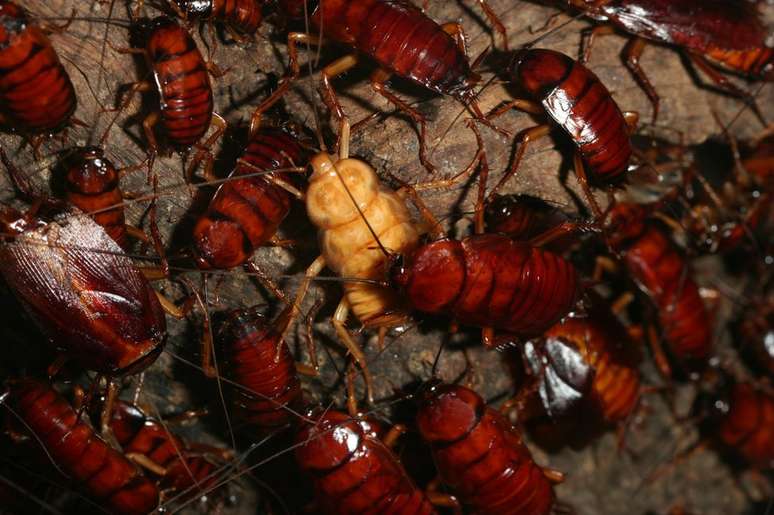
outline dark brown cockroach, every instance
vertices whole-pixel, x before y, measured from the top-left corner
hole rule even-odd
[[[158,420],[148,415],[135,405],[124,401],[116,401],[109,424],[116,440],[127,458],[137,464],[156,480],[157,484],[165,499],[172,497],[181,500],[195,496],[201,492],[208,492],[218,479],[218,471],[219,463],[229,456],[229,451],[201,444],[190,444],[171,432]]]
[[[147,22],[144,48],[116,49],[122,53],[143,55],[155,82],[143,81],[130,84],[130,91],[118,109],[119,113],[125,109],[135,94],[142,91],[151,91],[155,87],[159,96],[159,109],[149,114],[143,121],[143,127],[151,152],[157,152],[160,148],[153,130],[154,126],[161,122],[169,145],[180,151],[187,151],[195,145],[198,149],[187,172],[189,176],[201,160],[207,159],[207,176],[211,175],[212,157],[209,150],[226,129],[226,121],[213,111],[213,95],[208,73],[208,66],[189,33],[169,17],[161,16]],[[200,143],[212,122],[218,127],[203,143]],[[103,142],[110,130],[109,126],[103,137]]]
[[[611,247],[620,255],[625,268],[656,309],[660,327],[669,352],[687,372],[703,368],[711,355],[713,346],[711,321],[690,270],[690,265],[684,256],[680,254],[676,246],[654,220],[648,218],[648,210],[643,206],[624,202],[615,204],[611,212],[608,240]],[[658,339],[652,331],[650,341],[654,348],[657,365],[665,376],[671,376],[670,368],[666,359],[659,351]]]
[[[333,514],[349,513],[378,514],[384,513],[401,514],[432,514],[436,513],[431,503],[422,491],[416,487],[388,446],[373,435],[370,425],[366,425],[342,412],[331,410],[315,417],[315,423],[305,425],[297,435],[295,455],[299,468],[311,475],[315,491],[315,499],[319,512]]]
[[[76,108],[77,101],[72,83],[43,29],[32,21],[21,7],[10,1],[4,0],[0,4],[0,122],[26,135],[43,135],[60,130],[69,122]]]
[[[488,407],[477,393],[465,387],[452,385],[437,385],[424,394],[417,416],[417,425],[422,439],[429,444],[441,479],[461,501],[476,513],[487,514],[548,515],[556,501],[551,483],[561,481],[561,473],[543,469],[534,462],[528,449],[516,429],[510,425],[500,413]]]
[[[231,399],[236,420],[262,434],[267,434],[297,421],[300,416],[298,411],[303,405],[303,396],[295,362],[287,346],[279,341],[286,330],[283,324],[289,322],[288,311],[279,317],[280,324],[276,327],[254,308],[236,310],[228,314],[219,331],[219,350],[223,358],[225,376],[230,382]]]
[[[540,401],[545,412],[552,418],[562,419],[570,414],[577,414],[583,419],[582,424],[593,426],[622,424],[635,410],[641,393],[638,352],[627,330],[600,297],[593,296],[593,301],[584,303],[580,310],[571,313],[545,332],[541,338],[527,343],[524,348],[525,365],[536,380]]]
[[[734,0],[713,0],[698,2],[691,0],[568,0],[568,4],[582,11],[589,17],[604,24],[585,31],[580,53],[582,62],[588,62],[595,36],[612,33],[618,29],[633,35],[624,50],[625,63],[647,95],[653,106],[653,124],[659,114],[659,97],[639,63],[640,58],[648,40],[677,47],[720,88],[755,105],[750,95],[738,88],[717,70],[713,66],[752,78],[774,81],[774,49],[767,44],[768,33],[754,2],[738,2]],[[756,106],[756,113],[761,116]]]
[[[194,249],[198,268],[204,269],[223,269],[247,264],[257,248],[270,242],[275,236],[279,225],[291,209],[291,190],[300,196],[287,172],[261,173],[304,165],[306,154],[296,135],[291,130],[266,128],[252,135],[239,163],[226,182],[221,185],[210,202],[206,212],[197,220],[193,230]],[[251,175],[240,180],[239,175]]]
[[[439,25],[411,3],[399,0],[363,0],[355,3],[343,0],[327,0],[309,5],[311,27],[318,34],[291,33],[288,37],[290,73],[268,99],[255,110],[252,126],[256,128],[262,114],[287,92],[292,82],[299,77],[298,46],[302,44],[319,44],[322,37],[348,46],[355,52],[327,65],[322,71],[323,98],[340,125],[339,136],[343,137],[348,131],[349,123],[332,85],[331,80],[357,65],[360,53],[372,59],[380,66],[370,77],[372,88],[409,117],[419,126],[420,138],[419,159],[430,172],[436,169],[428,159],[426,149],[426,124],[424,116],[388,89],[385,83],[392,74],[408,79],[435,93],[452,96],[472,111],[477,119],[485,121],[476,101],[474,87],[480,80],[479,74],[473,73],[464,49],[464,31],[458,23]],[[289,13],[303,13],[303,2],[299,0],[282,2],[282,11]]]
[[[618,186],[625,178],[632,152],[629,134],[637,119],[636,113],[622,113],[607,89],[592,71],[564,54],[552,50],[540,49],[528,49],[516,52],[509,70],[510,79],[528,95],[530,99],[516,99],[493,111],[488,117],[495,117],[513,108],[535,114],[546,116],[569,137],[575,149],[574,163],[576,176],[595,215],[601,220],[602,212],[590,190],[591,186]],[[524,130],[519,137],[518,150],[508,173],[503,176],[490,195],[498,191],[517,170],[526,149],[531,142],[550,133],[552,126],[544,124]]]
[[[13,412],[42,447],[54,465],[74,482],[88,496],[112,513],[131,515],[145,515],[157,508],[159,501],[159,491],[154,483],[142,475],[139,469],[123,455],[104,442],[63,397],[49,385],[34,379],[21,379],[12,382],[7,392],[0,398]]]
[[[87,369],[111,377],[139,372],[154,362],[162,350],[166,335],[166,321],[156,293],[143,275],[104,229],[83,213],[65,212],[51,203],[44,203],[24,214],[6,206],[0,208],[0,220],[4,237],[0,247],[0,273],[32,318],[63,356],[74,360]]]

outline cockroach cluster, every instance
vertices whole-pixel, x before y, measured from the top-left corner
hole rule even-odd
[[[5,189],[0,204],[0,275],[5,306],[0,396],[0,513],[288,513],[373,514],[736,513],[774,513],[774,241],[774,133],[771,82],[774,77],[774,40],[761,2],[737,0],[481,0],[452,4],[404,0],[97,0],[91,5],[0,0],[0,151]],[[721,466],[737,497],[723,503],[680,474]],[[700,87],[672,61],[669,75],[684,74],[684,90],[650,77],[650,51],[681,55]],[[626,38],[621,60],[602,64],[591,47],[605,33]],[[674,106],[683,105],[702,121],[696,123]],[[539,159],[552,139],[554,159]],[[576,456],[593,452],[594,466]],[[719,461],[696,466],[698,456]]]

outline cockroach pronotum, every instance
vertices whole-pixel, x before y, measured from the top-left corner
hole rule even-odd
[[[314,425],[308,424],[301,429],[296,438],[296,459],[301,469],[311,475],[315,490],[315,500],[319,512],[332,514],[357,513],[431,514],[436,513],[431,503],[422,491],[416,487],[388,446],[373,435],[370,427],[342,412],[330,410],[317,417]]]
[[[290,210],[291,204],[291,191],[295,191],[288,173],[257,174],[304,165],[305,153],[296,136],[288,129],[276,129],[266,128],[252,135],[238,165],[225,183],[221,185],[210,202],[207,210],[197,221],[193,230],[193,236],[197,267],[204,269],[212,268],[223,269],[247,264],[257,248],[267,243],[276,236],[277,229]],[[244,178],[238,176],[255,174]]]
[[[186,151],[195,146],[199,149],[187,171],[189,176],[201,160],[208,157],[207,176],[212,165],[209,149],[226,129],[226,121],[213,111],[213,95],[208,73],[208,66],[189,33],[169,17],[161,16],[147,22],[144,48],[116,49],[122,53],[139,54],[144,56],[154,78],[155,87],[149,80],[134,83],[118,111],[125,109],[134,94],[156,88],[159,96],[159,109],[149,114],[143,121],[143,129],[152,152],[157,152],[159,147],[153,128],[159,121],[163,125],[167,140],[171,146],[180,151]],[[218,127],[203,144],[199,142],[210,126],[211,121]]]
[[[447,385],[436,385],[423,395],[417,417],[417,425],[422,439],[429,444],[441,479],[461,501],[476,513],[493,514],[549,515],[555,500],[551,483],[561,481],[560,473],[543,469],[535,463],[517,430],[509,424],[501,414],[486,405],[483,399],[474,391],[461,386]]]
[[[223,358],[225,375],[233,384],[230,389],[235,418],[242,424],[266,434],[296,421],[300,416],[298,411],[303,405],[303,395],[294,360],[286,345],[279,345],[284,329],[281,325],[276,327],[254,308],[236,310],[228,314],[219,331],[219,350]],[[288,323],[289,319],[286,312],[278,318]]]
[[[673,45],[683,50],[695,65],[705,73],[718,87],[751,103],[760,117],[760,113],[749,94],[745,93],[715,69],[714,65],[745,76],[769,81],[774,80],[774,49],[766,42],[769,34],[758,12],[755,2],[739,2],[731,0],[717,0],[701,2],[690,0],[568,0],[569,4],[584,12],[590,18],[605,23],[585,32],[580,54],[582,62],[587,62],[596,36],[612,33],[616,28],[634,35],[624,49],[625,63],[647,95],[653,106],[653,124],[658,117],[660,98],[638,62],[648,40]]]
[[[464,33],[462,27],[455,23],[439,25],[409,2],[389,0],[365,0],[354,3],[342,0],[326,0],[309,7],[311,27],[319,34],[292,33],[288,36],[289,62],[290,73],[268,99],[257,108],[253,116],[253,128],[260,122],[261,115],[287,92],[292,82],[299,77],[298,46],[302,44],[318,44],[324,38],[346,45],[356,52],[341,58],[322,69],[323,98],[331,111],[341,125],[338,135],[343,136],[347,118],[331,83],[332,79],[357,65],[359,53],[373,59],[380,67],[370,76],[371,86],[376,92],[413,120],[420,127],[419,159],[430,172],[436,169],[428,159],[426,148],[426,124],[424,116],[390,90],[385,83],[392,74],[408,79],[433,92],[451,96],[472,110],[477,119],[486,121],[478,106],[474,89],[481,77],[472,71],[464,50]],[[303,1],[283,1],[283,10],[289,13],[303,13]]]
[[[599,296],[593,296],[594,301],[584,303],[580,310],[569,314],[545,332],[540,339],[528,342],[524,350],[525,364],[536,379],[541,403],[549,417],[561,419],[566,414],[577,413],[590,425],[610,425],[622,423],[627,419],[637,406],[641,391],[638,364],[638,352],[626,329]]]
[[[625,179],[632,151],[630,132],[637,119],[636,113],[622,113],[609,92],[596,75],[583,65],[560,52],[544,49],[528,49],[516,52],[508,72],[512,81],[523,89],[531,99],[516,99],[493,111],[488,117],[495,117],[513,108],[535,114],[546,116],[569,137],[575,148],[575,174],[597,219],[602,219],[602,212],[591,192],[591,186],[618,185]],[[516,172],[527,147],[533,141],[550,133],[551,125],[543,124],[524,130],[519,137],[518,150],[509,170],[494,188],[492,194],[497,191]]]
[[[42,28],[30,20],[22,8],[10,1],[4,0],[0,2],[0,122],[24,134],[39,135],[54,132],[64,127],[71,119],[77,105],[74,88],[53,47]]]
[[[172,433],[158,420],[146,414],[136,406],[124,401],[116,401],[109,424],[116,440],[120,445],[127,458],[146,470],[152,476],[158,477],[157,484],[165,499],[172,497],[181,500],[195,496],[200,492],[208,492],[219,478],[217,474],[218,463],[228,455],[228,451],[200,444],[190,444]]]
[[[154,483],[142,475],[139,469],[125,457],[102,440],[61,395],[49,385],[33,379],[21,379],[12,381],[7,392],[1,398],[3,403],[8,405],[42,446],[56,467],[69,477],[89,496],[112,513],[131,515],[145,515],[157,508],[159,501],[159,491]]]
[[[660,327],[670,353],[687,372],[703,368],[711,354],[713,345],[711,319],[702,300],[698,287],[694,281],[687,260],[678,251],[675,245],[653,220],[648,220],[646,207],[637,204],[620,202],[613,207],[610,218],[608,241],[612,248],[621,255],[625,268],[643,292],[648,296],[655,307]],[[656,360],[662,375],[671,376],[670,368],[664,356],[660,355],[657,338],[652,331],[650,340],[656,352]]]

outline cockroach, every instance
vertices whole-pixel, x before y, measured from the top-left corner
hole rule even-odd
[[[77,105],[75,90],[69,77],[43,28],[32,21],[24,10],[13,2],[3,0],[0,4],[0,122],[24,134],[43,135],[61,130],[69,123]]]
[[[297,435],[295,455],[299,468],[312,476],[318,512],[336,514],[353,513],[374,514],[384,513],[405,514],[432,514],[436,512],[429,500],[421,490],[416,487],[388,446],[373,435],[370,425],[339,411],[329,410],[318,416],[315,423],[304,425]]]
[[[689,263],[655,221],[649,218],[646,207],[637,204],[621,202],[612,207],[609,223],[610,231],[608,241],[612,249],[619,253],[625,268],[656,309],[659,323],[670,354],[688,371],[704,368],[713,348],[711,320],[691,273]],[[656,361],[662,374],[670,377],[671,371],[665,357],[659,352],[657,339],[652,332],[650,340],[656,354]],[[604,259],[597,262],[604,266]]]
[[[263,19],[262,10],[263,5],[269,2],[265,0],[174,0],[174,4],[186,18],[221,23],[238,37],[246,35],[252,35],[256,33]]]
[[[638,356],[635,345],[626,329],[601,297],[594,295],[591,302],[585,302],[579,310],[572,312],[545,332],[541,338],[528,342],[524,349],[525,364],[537,380],[539,397],[544,410],[550,417],[560,419],[568,413],[579,413],[591,424],[601,421],[605,425],[621,424],[632,414],[638,404],[641,392]]]
[[[148,514],[159,505],[159,491],[154,483],[142,475],[139,469],[123,455],[104,442],[62,396],[49,385],[34,379],[28,378],[13,381],[1,399],[23,423],[41,445],[55,466],[74,481],[86,494],[112,513],[132,515]]]
[[[579,295],[580,286],[575,267],[560,256],[523,241],[515,241],[503,234],[476,234],[459,241],[443,238],[394,257],[389,274],[391,284],[401,293],[413,309],[427,313],[449,315],[460,323],[484,328],[483,341],[487,347],[497,346],[494,331],[525,337],[537,337],[570,311]]]
[[[280,324],[275,326],[254,308],[234,310],[228,314],[219,331],[219,349],[223,357],[225,375],[230,381],[231,400],[234,408],[234,416],[238,421],[263,434],[267,434],[297,421],[300,415],[298,411],[303,405],[303,395],[294,360],[286,345],[280,345],[280,339],[285,331],[281,321],[289,322],[288,312],[280,316]]]
[[[463,27],[455,23],[439,25],[411,3],[400,0],[366,0],[355,3],[343,0],[327,0],[310,7],[312,28],[318,34],[291,33],[288,37],[290,75],[286,76],[272,95],[257,108],[253,116],[253,127],[259,123],[261,115],[287,92],[292,82],[299,78],[298,46],[304,44],[319,45],[322,37],[348,46],[355,52],[339,59],[322,69],[323,98],[340,125],[339,135],[343,135],[346,116],[331,82],[333,78],[344,73],[358,64],[359,53],[372,59],[380,66],[370,77],[372,89],[413,120],[419,127],[419,159],[430,172],[436,169],[427,157],[426,146],[426,122],[424,116],[392,92],[385,83],[393,74],[411,81],[435,93],[451,96],[470,109],[478,120],[486,121],[477,103],[474,88],[480,81],[480,76],[473,72],[465,52]],[[283,1],[283,12],[303,12],[303,1]]]
[[[637,115],[631,112],[622,113],[607,89],[594,73],[582,64],[559,52],[545,49],[524,49],[515,53],[508,72],[511,81],[521,87],[530,98],[513,100],[489,114],[488,118],[496,117],[514,108],[534,114],[546,116],[568,136],[575,148],[574,164],[576,176],[597,219],[602,219],[602,212],[591,192],[591,186],[620,185],[625,179],[632,151],[630,131],[636,123]],[[535,140],[551,133],[551,125],[543,124],[524,130],[518,138],[518,150],[508,171],[495,187],[490,196],[497,192],[517,170],[526,149]]]
[[[382,331],[399,325],[408,320],[408,314],[399,294],[381,283],[388,265],[388,249],[395,252],[404,252],[418,245],[420,229],[413,221],[401,194],[382,185],[374,169],[363,161],[348,157],[348,132],[341,139],[338,156],[322,152],[312,157],[310,163],[312,170],[306,193],[306,208],[310,221],[317,226],[321,254],[307,269],[304,280],[297,293],[293,306],[299,307],[311,282],[326,266],[344,279],[344,296],[331,319],[337,334],[362,369],[370,400],[372,396],[371,379],[364,353],[346,329],[345,325],[350,309],[365,327],[378,328]],[[296,307],[293,317],[298,314]]]
[[[762,470],[774,468],[774,395],[764,388],[760,388],[750,383],[739,382],[732,385],[724,401],[717,402],[713,405],[719,412],[719,421],[717,425],[713,424],[718,441],[728,448],[731,449],[748,463]]]
[[[197,220],[193,230],[193,237],[197,266],[202,269],[224,269],[246,264],[257,248],[268,243],[275,236],[279,225],[291,209],[291,190],[299,194],[293,186],[288,173],[258,174],[303,165],[306,157],[305,152],[298,139],[289,129],[266,128],[252,135],[239,164],[226,181],[219,188],[210,202],[206,212]],[[239,175],[251,175],[243,179]]]
[[[228,455],[228,451],[200,444],[190,444],[171,432],[158,420],[146,414],[136,405],[119,400],[115,404],[109,424],[113,434],[128,459],[132,461],[148,472],[153,477],[157,477],[157,485],[165,498],[179,495],[178,500],[193,496],[200,492],[206,492],[217,482],[217,462],[222,460]]]
[[[500,413],[487,406],[482,398],[471,389],[454,385],[436,385],[425,393],[421,400],[417,418],[417,424],[421,438],[429,444],[441,479],[461,501],[476,513],[495,514],[548,515],[556,501],[551,483],[561,481],[561,473],[543,469],[534,462],[528,449],[516,429],[510,425]]]
[[[161,303],[146,278],[102,227],[84,214],[65,210],[53,203],[44,201],[23,214],[8,206],[0,208],[0,220],[4,237],[0,247],[0,273],[31,317],[60,353],[60,358],[72,359],[85,368],[110,378],[140,372],[153,363],[163,349],[166,337],[166,322]]]
[[[571,222],[570,217],[557,206],[537,197],[524,194],[495,195],[486,205],[484,215],[486,231],[490,233],[502,233],[516,240],[530,240],[562,224]],[[572,238],[570,234],[566,237],[558,238],[546,244],[546,248],[556,252],[563,251],[573,244]]]
[[[639,63],[642,54],[648,40],[677,47],[722,90],[745,99],[754,107],[758,116],[762,117],[749,94],[741,90],[716,70],[715,66],[750,78],[774,81],[774,49],[767,44],[769,34],[753,2],[738,2],[734,0],[714,0],[699,2],[688,0],[568,0],[568,4],[580,10],[593,20],[604,23],[584,32],[580,53],[582,63],[588,62],[595,37],[612,33],[618,29],[633,35],[624,49],[625,63],[654,106],[652,120],[655,124],[659,111],[660,98]]]
[[[170,145],[179,151],[187,151],[195,146],[199,149],[186,173],[190,175],[201,160],[207,157],[208,177],[213,162],[208,150],[226,129],[226,121],[213,111],[214,106],[212,89],[208,74],[208,66],[188,31],[167,16],[161,16],[147,22],[144,48],[133,48],[115,49],[121,53],[138,54],[144,57],[153,75],[155,86],[159,96],[159,109],[149,114],[143,121],[143,129],[151,151],[156,153],[160,148],[153,130],[154,126],[161,122]],[[154,87],[148,80],[130,84],[130,91],[117,111],[124,110],[135,94],[144,91],[151,91]],[[212,123],[218,127],[203,143],[199,143]],[[108,135],[106,130],[103,140]]]

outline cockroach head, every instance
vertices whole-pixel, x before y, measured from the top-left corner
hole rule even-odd
[[[486,406],[482,398],[474,391],[458,385],[440,384],[425,396],[418,413],[417,420],[417,426],[424,440],[432,444],[436,443],[442,445],[446,443],[454,442],[464,437],[476,426],[486,410]]]
[[[393,253],[389,255],[387,262],[387,280],[388,284],[401,292],[408,284],[409,280],[409,269],[406,262],[407,260],[405,254],[399,253]]]

